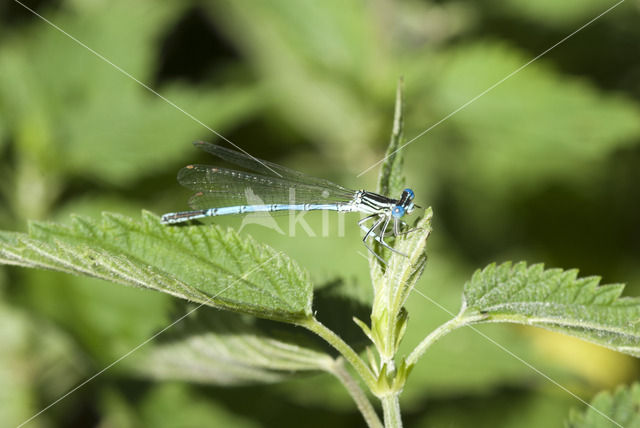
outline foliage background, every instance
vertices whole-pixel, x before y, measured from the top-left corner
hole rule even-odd
[[[398,76],[405,76],[406,138],[414,137],[615,3],[600,0],[555,2],[546,0],[410,1],[203,1],[43,0],[26,3],[57,25],[252,154],[355,188],[374,188],[377,169],[357,178],[357,174],[382,157],[390,131],[395,88]],[[420,204],[434,206],[435,216],[428,269],[417,289],[456,313],[463,283],[475,269],[493,261],[526,260],[564,268],[578,267],[583,275],[603,275],[603,283],[628,282],[627,295],[638,295],[640,284],[640,187],[640,81],[638,1],[628,0],[406,148],[406,172]],[[184,209],[189,193],[175,182],[175,172],[186,163],[214,161],[188,144],[195,139],[221,142],[209,131],[12,1],[0,4],[0,228],[24,231],[28,219],[67,221],[70,212],[98,216],[103,209],[139,217],[141,208],[160,213]],[[0,426],[15,426],[177,318],[178,309],[168,296],[60,274],[3,268],[0,272]],[[347,395],[327,376],[307,376],[279,384],[228,388],[180,383],[158,383],[130,375],[125,364],[111,369],[33,421],[28,426],[168,426],[300,426],[353,426],[363,423]],[[464,330],[445,338],[416,368],[402,398],[407,426],[537,426],[560,423],[577,401],[477,334]],[[584,398],[638,376],[638,361],[566,337],[521,326],[482,326],[492,338]],[[253,224],[242,231],[290,254],[308,269],[319,286],[340,279],[363,296],[369,292],[368,271],[353,218],[346,218],[346,236],[339,237],[337,220],[331,217],[329,237],[309,237],[300,227],[293,238]],[[409,299],[410,325],[405,342],[407,349],[449,315],[416,293]],[[321,236],[321,215],[305,217]],[[238,228],[240,219],[223,219],[223,223]]]

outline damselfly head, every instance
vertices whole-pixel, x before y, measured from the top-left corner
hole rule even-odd
[[[411,213],[414,208],[413,200],[415,195],[411,189],[407,188],[404,189],[401,197],[399,201],[398,206],[403,208],[401,215],[395,215],[395,209],[393,215],[397,217],[401,217],[402,215]]]
[[[414,199],[414,193],[411,189],[407,188],[405,189],[404,189],[400,199],[399,201],[399,205],[406,207],[408,206],[410,202]]]
[[[403,217],[404,215],[412,212],[414,208],[414,205],[412,201],[414,198],[414,193],[410,188],[404,189],[400,199],[399,200],[397,205],[393,207],[392,211],[392,215],[397,218]]]

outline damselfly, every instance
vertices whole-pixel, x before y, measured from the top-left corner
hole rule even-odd
[[[391,233],[395,236],[412,231],[401,232],[400,226],[408,227],[401,219],[416,208],[413,202],[414,192],[410,189],[404,189],[399,199],[394,199],[375,193],[362,190],[354,191],[326,180],[307,176],[300,172],[229,149],[205,142],[195,142],[194,145],[228,162],[258,173],[253,173],[203,165],[189,165],[180,170],[178,177],[178,183],[198,192],[189,199],[189,205],[195,210],[164,214],[161,221],[166,224],[173,224],[208,217],[236,214],[271,213],[282,211],[304,211],[327,210],[341,213],[358,212],[368,215],[359,221],[359,226],[365,233],[363,241],[369,251],[384,262],[367,243],[367,238],[372,238],[391,251],[403,255],[385,242],[384,237]],[[255,195],[260,204],[247,203],[247,194]],[[392,220],[394,222],[392,232],[387,231]]]

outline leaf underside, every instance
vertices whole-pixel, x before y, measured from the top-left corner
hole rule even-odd
[[[0,232],[0,263],[48,269],[80,275],[85,275],[136,287],[148,288],[168,293],[180,298],[215,307],[282,321],[293,321],[311,316],[312,286],[308,274],[286,256],[249,238],[241,238],[232,230],[225,230],[214,225],[177,227],[163,226],[155,215],[144,211],[140,222],[117,214],[104,213],[101,222],[82,217],[73,217],[70,225],[40,222],[30,224],[29,233]]]
[[[541,263],[527,267],[524,262],[513,265],[508,262],[497,266],[492,264],[482,270],[476,271],[470,281],[465,285],[463,310],[461,316],[485,322],[512,322],[541,327],[581,338],[617,351],[640,357],[640,298],[620,297],[624,284],[599,285],[600,277],[577,278],[578,270],[545,269]]]
[[[291,331],[282,330],[282,325],[278,324],[279,329],[274,329],[271,321],[259,321],[252,317],[245,317],[204,308],[196,312],[191,313],[151,349],[134,360],[133,369],[139,374],[157,379],[186,381],[222,385],[237,385],[279,382],[298,373],[322,370],[333,364],[333,358],[316,348],[305,335],[305,331],[291,326]]]

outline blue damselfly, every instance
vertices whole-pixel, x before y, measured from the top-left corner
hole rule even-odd
[[[413,202],[414,192],[410,189],[404,189],[399,199],[394,199],[375,193],[363,190],[353,191],[324,179],[307,176],[300,172],[229,149],[206,142],[195,142],[194,145],[226,161],[259,174],[204,165],[188,165],[178,172],[178,183],[198,192],[189,199],[189,205],[195,210],[164,214],[161,221],[166,224],[174,224],[209,217],[234,214],[265,213],[273,213],[281,211],[309,211],[322,210],[335,211],[340,213],[359,212],[368,215],[359,221],[359,226],[365,233],[363,241],[369,251],[384,262],[367,243],[367,238],[372,238],[391,251],[401,254],[385,242],[384,237],[388,235],[388,227],[393,220],[393,236],[412,231],[401,232],[400,226],[408,227],[401,219],[416,208]],[[247,203],[248,190],[260,200],[260,204]],[[366,225],[371,220],[371,226]]]

